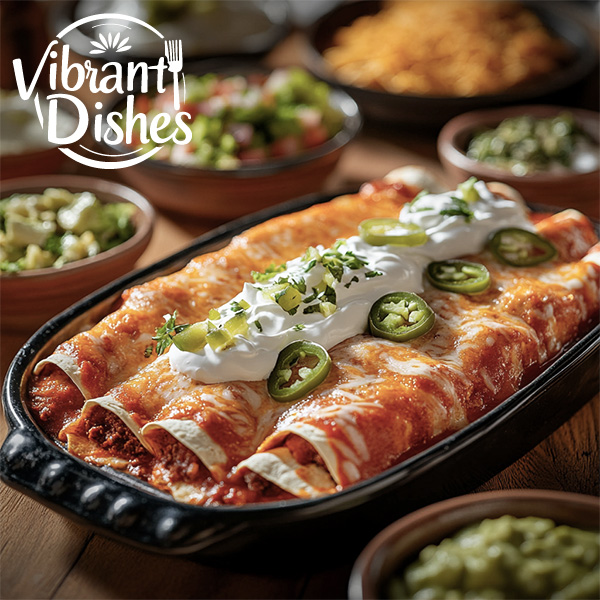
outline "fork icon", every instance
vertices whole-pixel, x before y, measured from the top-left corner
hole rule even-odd
[[[165,54],[168,64],[168,70],[173,73],[174,87],[174,106],[175,110],[179,110],[180,106],[179,95],[179,83],[177,74],[182,70],[183,63],[182,52],[182,42],[175,40],[169,41],[165,40]]]

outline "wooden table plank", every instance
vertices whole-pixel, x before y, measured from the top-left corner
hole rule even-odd
[[[184,557],[161,556],[131,548],[96,535],[53,598],[64,599],[153,598],[254,598],[259,588],[264,598],[289,598],[298,597],[305,578],[280,577],[275,573],[268,576],[244,573],[233,565],[228,569],[207,566]]]
[[[0,559],[0,598],[6,599],[13,598],[50,598],[68,575],[72,565],[76,563],[81,553],[93,535],[86,529],[42,506],[33,500],[1,484],[0,492],[1,537],[2,541]]]
[[[582,407],[576,414],[549,437],[520,459],[475,491],[485,491],[497,489],[529,488],[563,490],[598,496],[600,492],[600,477],[599,473],[600,457],[599,436],[600,420],[600,397],[598,394]]]

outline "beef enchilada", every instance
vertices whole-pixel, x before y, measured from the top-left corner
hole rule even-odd
[[[470,180],[454,191],[434,194],[392,178],[363,186],[359,193],[267,222],[234,239],[226,249],[196,258],[184,270],[124,292],[120,307],[90,330],[62,344],[37,367],[29,389],[28,405],[42,427],[72,452],[90,463],[118,468],[172,494],[178,500],[201,504],[236,504],[324,496],[384,471],[412,451],[461,428],[514,393],[531,371],[541,367],[584,330],[597,315],[600,252],[592,225],[582,214],[569,210],[534,222],[513,190]]]

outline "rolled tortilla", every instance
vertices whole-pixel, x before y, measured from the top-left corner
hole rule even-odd
[[[275,218],[250,229],[236,238],[224,249],[195,258],[183,270],[124,291],[119,307],[95,326],[60,345],[50,357],[40,362],[31,381],[28,398],[32,413],[38,415],[38,405],[45,405],[44,398],[52,394],[57,384],[54,370],[45,367],[53,365],[65,372],[72,382],[74,392],[81,393],[80,402],[62,406],[58,403],[45,407],[46,412],[53,412],[51,419],[59,424],[75,421],[85,400],[103,397],[111,390],[145,368],[155,357],[146,358],[144,352],[156,329],[163,321],[163,315],[178,312],[178,322],[197,322],[207,317],[209,310],[229,300],[239,292],[246,281],[253,281],[251,271],[264,271],[272,263],[279,264],[303,254],[308,246],[322,244],[331,245],[339,238],[354,235],[360,222],[367,218],[398,214],[402,206],[414,197],[415,188],[395,189],[390,186],[388,193],[376,198],[364,194],[342,196],[326,204],[316,205],[300,212]]]
[[[492,286],[485,292],[474,297],[440,291],[429,286],[423,296],[437,315],[435,328],[422,337],[399,344],[367,336],[357,336],[338,345],[330,353],[335,368],[322,386],[280,418],[273,432],[260,446],[256,454],[242,462],[237,469],[251,471],[298,497],[317,497],[324,492],[316,485],[305,484],[299,470],[312,472],[311,478],[329,476],[336,485],[330,491],[342,488],[381,472],[414,450],[459,429],[514,393],[520,387],[524,373],[554,357],[576,333],[578,327],[597,312],[600,269],[596,261],[597,246],[582,257],[576,239],[589,237],[589,224],[574,214],[562,214],[543,220],[538,227],[557,243],[559,252],[567,262],[560,264],[546,263],[526,270],[501,266],[487,254],[475,259],[485,263],[492,275]],[[572,230],[568,240],[562,237],[565,230]]]

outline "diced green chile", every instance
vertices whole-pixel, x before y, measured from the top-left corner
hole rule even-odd
[[[416,338],[426,333],[433,327],[435,320],[435,313],[422,298],[411,292],[395,292],[383,296],[373,304],[369,314],[369,328],[372,335],[394,341],[401,342]]]
[[[504,228],[495,232],[490,239],[489,244],[490,249],[497,259],[504,263],[512,266],[523,267],[533,266],[552,259],[557,255],[556,249],[551,242],[532,232],[517,228]]]
[[[320,384],[327,376],[331,367],[331,359],[325,348],[318,344],[308,341],[297,341],[288,345],[280,352],[275,366],[267,381],[268,390],[273,399],[279,402],[288,402],[296,400],[306,395]]]
[[[193,352],[198,352],[204,348],[207,342],[206,337],[209,332],[208,323],[205,321],[192,324],[172,337],[173,342],[178,349],[182,351]]]
[[[436,261],[429,264],[426,270],[426,276],[433,286],[443,290],[448,291],[466,294],[474,294],[479,293],[487,289],[490,284],[490,276],[489,272],[485,266],[479,263],[475,263],[461,260],[447,260],[445,261]]]
[[[424,229],[415,224],[401,222],[397,219],[391,218],[373,218],[361,222],[359,226],[359,236],[367,243],[374,246],[390,245],[405,246],[419,246],[427,243],[428,237]]]

